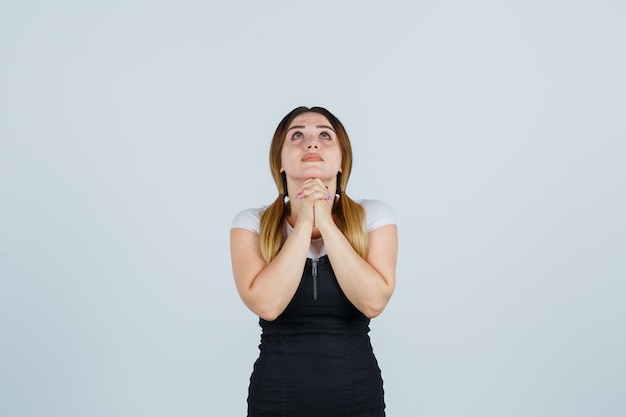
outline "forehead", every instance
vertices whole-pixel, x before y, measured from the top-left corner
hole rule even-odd
[[[318,125],[322,125],[331,126],[331,125],[327,118],[321,114],[312,112],[308,112],[299,115],[294,118],[288,127],[295,126],[301,126],[314,127]]]

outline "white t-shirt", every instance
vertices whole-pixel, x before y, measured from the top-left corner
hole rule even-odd
[[[364,199],[357,202],[364,207],[366,213],[367,231],[368,233],[376,229],[389,224],[396,224],[395,216],[389,205],[379,200],[368,200]],[[236,215],[232,223],[231,228],[241,228],[249,230],[257,234],[260,234],[260,214],[262,209],[257,208],[253,209],[247,209],[242,211]],[[314,259],[324,256],[326,253],[322,238],[312,239],[308,257]],[[287,237],[292,232],[292,226],[285,222],[285,232]]]

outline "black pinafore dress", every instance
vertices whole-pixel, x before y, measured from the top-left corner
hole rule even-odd
[[[316,260],[307,259],[300,285],[286,310],[274,321],[260,320],[262,331],[259,357],[255,363],[250,382],[248,400],[248,417],[383,417],[385,413],[381,373],[371,347],[369,336],[369,319],[353,306],[341,290],[326,255]]]

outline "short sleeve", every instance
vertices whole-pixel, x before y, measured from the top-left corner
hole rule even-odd
[[[364,208],[366,212],[367,222],[367,231],[368,233],[383,226],[391,224],[396,224],[396,218],[390,206],[384,202],[379,200],[364,200],[366,199],[358,201]]]
[[[260,209],[246,209],[237,214],[233,220],[230,228],[241,228],[249,230],[257,234],[261,233],[260,232]]]

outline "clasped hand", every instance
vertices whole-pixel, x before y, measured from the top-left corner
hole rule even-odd
[[[330,223],[334,223],[332,216],[332,209],[333,199],[327,187],[320,179],[308,179],[301,185],[296,194],[296,198],[298,206],[298,220],[310,220],[313,226],[319,228]]]

